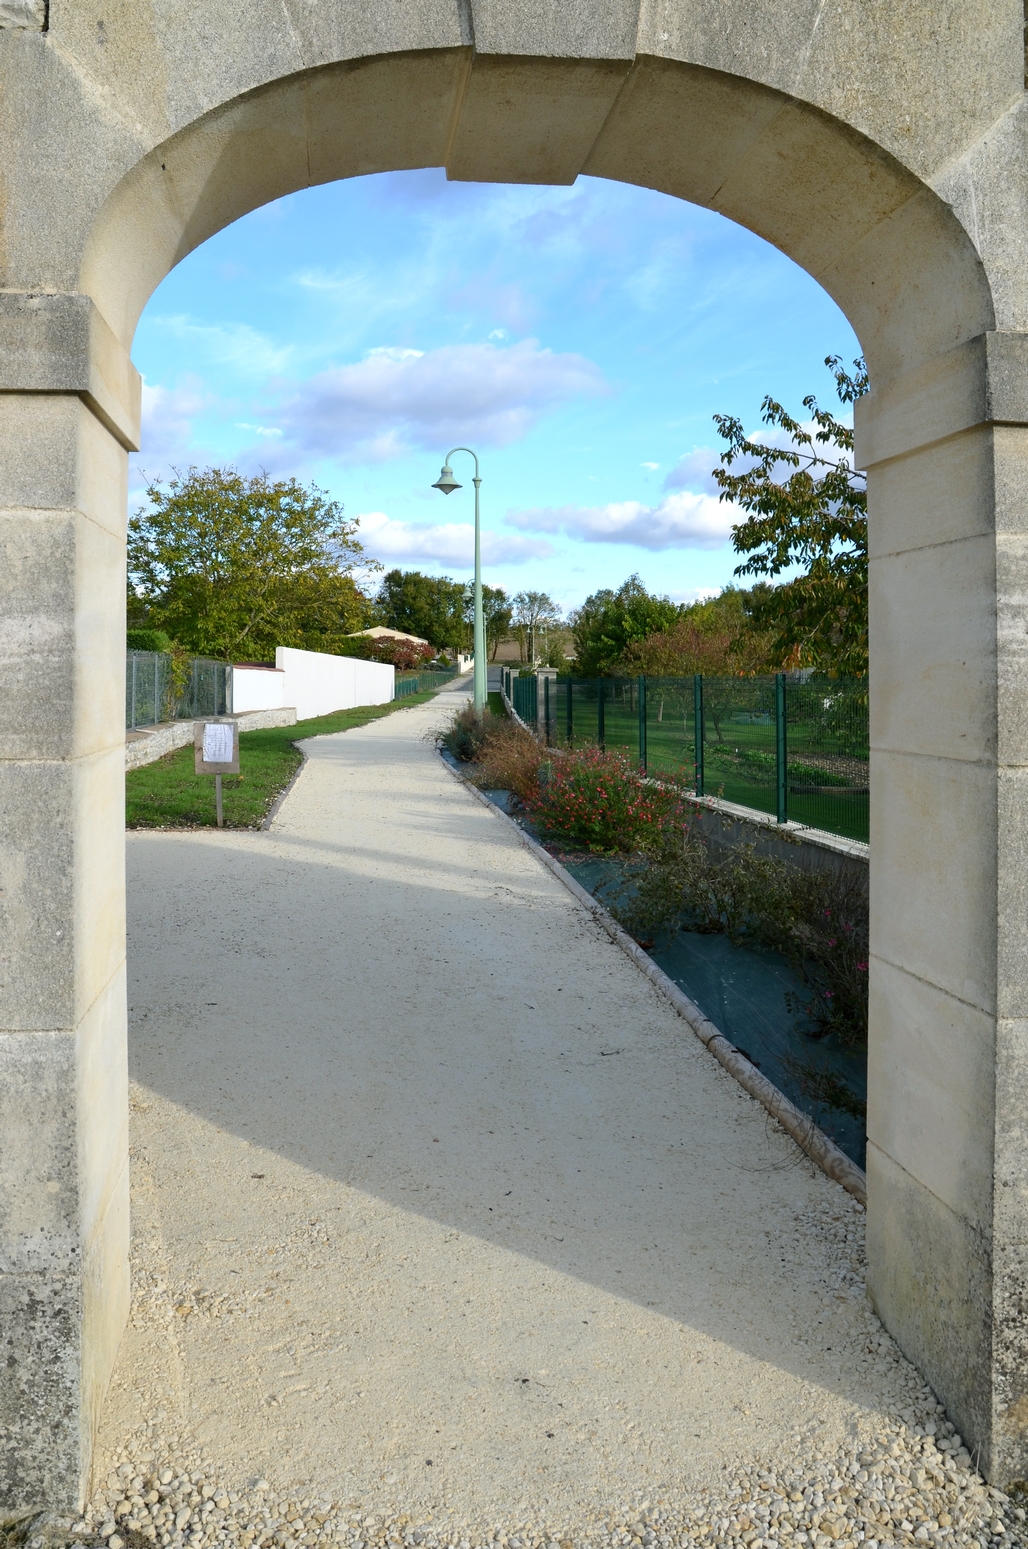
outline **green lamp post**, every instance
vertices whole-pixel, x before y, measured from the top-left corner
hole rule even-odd
[[[487,705],[487,665],[482,597],[480,541],[480,479],[477,454],[467,447],[456,447],[448,453],[439,477],[432,487],[448,494],[461,487],[454,478],[450,460],[457,451],[466,452],[474,458],[475,470],[473,481],[475,490],[474,593],[474,656],[473,701],[475,712],[482,715]]]

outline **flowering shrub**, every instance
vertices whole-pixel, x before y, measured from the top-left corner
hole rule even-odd
[[[680,816],[684,807],[677,791],[644,784],[637,767],[623,754],[586,748],[554,758],[536,796],[525,801],[528,810],[543,834],[579,847],[607,853],[628,852],[650,845],[664,826]]]

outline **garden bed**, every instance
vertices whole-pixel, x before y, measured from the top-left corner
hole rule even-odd
[[[591,749],[554,756],[525,730],[489,719],[480,738],[471,722],[461,726],[444,755],[552,854],[581,886],[605,906],[666,974],[758,1069],[862,1168],[865,1161],[867,908],[866,887],[832,865],[823,874],[757,853],[756,844],[730,844],[697,821],[696,803],[676,787],[646,781],[624,756]]]

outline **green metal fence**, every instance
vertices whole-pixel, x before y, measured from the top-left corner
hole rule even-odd
[[[188,663],[185,679],[176,679],[171,656],[163,653],[128,652],[126,664],[126,729],[136,729],[175,719],[189,719],[205,715],[223,715],[231,712],[231,666],[227,663],[197,657]]]
[[[458,675],[456,669],[436,669],[413,673],[397,673],[395,677],[395,690],[394,697],[398,699],[439,687]]]
[[[587,679],[523,679],[505,673],[505,688],[516,712],[558,748],[594,745],[625,751],[652,775],[684,776],[693,791],[772,814],[781,822],[792,821],[866,843],[869,833],[869,754],[867,679],[834,679],[802,673],[757,677],[655,677]]]

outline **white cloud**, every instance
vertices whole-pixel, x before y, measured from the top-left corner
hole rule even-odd
[[[187,342],[210,362],[235,368],[252,376],[264,376],[284,370],[293,353],[292,347],[278,347],[263,334],[246,324],[203,324],[195,322],[187,315],[180,314],[171,316],[156,316],[150,319],[151,325],[169,332],[176,338]]]
[[[654,472],[659,469],[661,465],[657,462],[645,461],[640,464],[640,466]]]
[[[246,422],[236,422],[236,428],[248,431],[263,437],[274,438],[278,438],[282,436],[283,432],[279,428],[273,427],[269,427],[258,424],[253,424]]]
[[[304,383],[276,414],[288,440],[305,453],[351,461],[392,459],[415,447],[444,452],[457,441],[485,447],[508,445],[524,436],[544,411],[580,394],[597,394],[608,390],[598,367],[580,354],[555,353],[529,338],[507,348],[488,343],[445,346],[429,352],[375,348],[361,362],[321,372]]]
[[[730,539],[732,526],[742,519],[742,513],[729,503],[723,503],[709,495],[684,491],[668,495],[653,507],[637,501],[616,502],[594,507],[567,506],[507,513],[508,524],[523,531],[564,535],[588,543],[623,543],[654,551],[685,547],[714,548],[724,546]]]
[[[712,470],[720,465],[719,453],[712,449],[704,447],[683,455],[665,477],[664,488],[669,491],[684,490],[716,496],[719,492],[719,487],[713,479]]]
[[[371,556],[384,561],[432,560],[455,568],[472,569],[474,554],[474,527],[471,523],[420,524],[396,520],[381,512],[370,512],[359,515],[359,536]],[[555,552],[552,544],[544,540],[533,540],[485,531],[482,535],[482,557],[486,564],[518,564],[532,559],[549,557]]]

